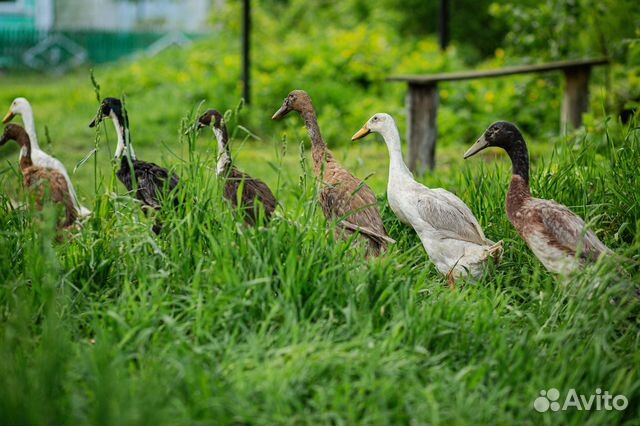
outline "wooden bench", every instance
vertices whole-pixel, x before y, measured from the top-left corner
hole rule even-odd
[[[435,165],[435,152],[437,133],[437,111],[439,103],[437,84],[441,82],[487,78],[511,75],[557,71],[563,71],[565,78],[564,100],[561,115],[562,128],[569,126],[576,128],[582,124],[582,114],[588,110],[588,85],[592,66],[608,64],[608,59],[604,58],[556,62],[537,65],[531,65],[508,67],[502,69],[470,71],[425,75],[408,75],[390,76],[387,81],[404,82],[408,84],[408,91],[406,99],[408,123],[408,134],[407,138],[409,146],[408,156],[409,168],[413,171],[423,172],[426,167],[433,169]]]

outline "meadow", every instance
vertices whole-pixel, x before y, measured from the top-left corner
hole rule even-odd
[[[505,241],[504,261],[479,282],[461,282],[453,292],[431,264],[415,234],[392,215],[384,196],[388,161],[386,148],[378,136],[352,144],[349,139],[372,114],[383,110],[394,115],[404,136],[403,87],[386,87],[379,76],[370,87],[346,81],[313,80],[313,63],[301,79],[268,83],[268,72],[259,67],[256,102],[240,107],[238,89],[224,52],[204,53],[199,46],[155,58],[127,61],[95,70],[100,96],[126,96],[137,157],[171,167],[181,176],[180,207],[162,209],[166,227],[158,237],[151,232],[152,222],[116,180],[111,159],[116,142],[110,123],[97,131],[87,128],[99,106],[86,69],[61,78],[11,74],[0,79],[0,108],[8,107],[14,96],[26,96],[33,104],[42,147],[66,163],[81,199],[94,212],[83,228],[62,242],[56,241],[54,210],[37,213],[10,207],[9,197],[23,201],[16,147],[2,147],[0,224],[0,424],[112,425],[183,424],[263,425],[444,424],[640,424],[640,305],[636,293],[640,280],[640,128],[636,122],[624,125],[605,115],[590,115],[584,128],[559,137],[549,110],[559,106],[558,78],[517,77],[492,84],[444,87],[453,99],[443,110],[437,169],[418,178],[426,185],[451,189],[470,206],[490,239]],[[494,150],[465,162],[461,156],[491,122],[490,117],[522,122],[533,155],[532,188],[534,195],[557,200],[579,214],[617,254],[564,279],[545,271],[507,220],[503,205],[510,175],[509,159]],[[397,241],[383,257],[369,260],[347,242],[335,241],[317,204],[318,186],[309,165],[309,142],[298,117],[271,124],[270,117],[292,86],[304,83],[320,110],[320,126],[339,160],[377,192],[387,232]],[[239,167],[268,182],[281,203],[277,217],[267,225],[251,229],[238,220],[222,199],[220,182],[215,178],[215,145],[210,131],[185,135],[184,130],[205,106],[232,111],[232,151]],[[591,395],[599,389],[628,398],[626,410],[536,412],[532,402],[549,388]],[[386,44],[357,33],[353,36],[374,46]],[[522,94],[551,99],[539,105]],[[420,48],[431,52],[435,43],[429,40]],[[354,59],[346,66],[358,68],[363,64]]]

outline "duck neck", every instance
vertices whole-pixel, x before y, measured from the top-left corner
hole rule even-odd
[[[27,168],[33,166],[31,155],[32,150],[29,135],[25,132],[20,132],[16,137],[16,142],[21,146],[20,155],[20,166],[22,170]]]
[[[413,178],[413,175],[406,165],[403,159],[402,153],[400,136],[397,127],[394,125],[390,125],[385,127],[381,133],[388,148],[390,158],[389,173],[389,181],[392,177],[403,176]]]
[[[509,219],[513,222],[517,221],[518,217],[515,213],[521,208],[524,202],[531,197],[529,182],[529,162],[527,148],[525,142],[521,140],[510,146],[507,152],[512,162],[512,177],[507,197],[507,211]]]
[[[218,176],[225,175],[228,171],[232,164],[232,160],[229,146],[228,141],[228,136],[227,132],[226,127],[221,128],[213,127],[212,130],[214,134],[217,141],[218,149],[218,157],[217,162],[216,173]]]
[[[507,147],[506,150],[512,162],[512,176],[518,176],[525,182],[528,188],[529,182],[529,160],[527,147],[523,139],[519,139]]]
[[[117,159],[121,157],[126,153],[131,160],[135,160],[135,154],[133,148],[131,144],[128,126],[123,118],[119,116],[112,111],[110,115],[111,120],[113,121],[117,136],[117,145],[115,153],[115,158]]]
[[[39,146],[34,122],[34,118],[32,109],[30,105],[22,112],[22,116],[25,129],[28,135],[32,150],[33,149],[39,149]]]
[[[317,120],[316,114],[312,106],[301,112],[302,117],[309,134],[312,145],[312,157],[314,164],[314,172],[319,176],[321,172],[323,161],[327,159],[328,155],[327,147],[322,137]]]

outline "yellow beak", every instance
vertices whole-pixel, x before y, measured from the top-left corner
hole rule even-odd
[[[365,126],[353,135],[352,140],[353,141],[360,139],[368,135],[371,131]]]
[[[12,120],[15,116],[15,114],[11,111],[9,111],[5,116],[2,121],[2,124],[6,124]]]

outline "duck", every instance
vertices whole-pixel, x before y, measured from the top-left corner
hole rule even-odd
[[[384,113],[375,113],[360,130],[353,135],[352,141],[360,140],[371,133],[378,133],[383,137],[388,149],[390,160],[387,193],[388,202],[391,209],[401,222],[412,227],[418,235],[429,257],[440,273],[446,277],[449,285],[453,287],[458,279],[463,276],[478,279],[482,277],[490,263],[499,261],[503,252],[503,242],[494,243],[486,237],[478,221],[468,206],[454,194],[442,188],[430,188],[416,181],[403,160],[400,136],[395,121],[391,115]]]
[[[60,161],[40,149],[35,128],[33,111],[31,105],[27,99],[23,97],[19,97],[14,99],[10,106],[9,110],[1,122],[6,125],[17,115],[21,116],[31,144],[32,160],[35,166],[54,169],[63,175],[67,183],[67,186],[70,192],[74,206],[80,217],[86,217],[90,215],[91,211],[80,204],[73,185],[65,167]]]
[[[232,205],[234,209],[238,209],[238,191],[242,185],[242,190],[240,201],[245,223],[252,226],[257,224],[259,213],[259,203],[263,206],[266,221],[270,220],[277,206],[277,201],[273,193],[266,183],[243,172],[233,165],[229,143],[228,133],[224,117],[218,110],[210,109],[199,117],[196,124],[197,128],[211,127],[216,139],[218,147],[218,156],[216,168],[216,176],[225,179],[223,195]]]
[[[4,129],[3,135],[0,139],[0,146],[5,145],[8,141],[15,140],[20,147],[20,166],[23,176],[24,186],[34,193],[36,198],[36,208],[41,211],[46,193],[54,202],[63,205],[65,209],[65,220],[58,224],[60,228],[67,228],[73,225],[78,217],[78,213],[72,200],[72,196],[68,186],[67,181],[62,173],[57,169],[35,165],[32,158],[32,150],[30,140],[27,132],[23,127],[16,124],[8,124]]]
[[[336,220],[338,237],[348,239],[357,232],[356,240],[366,245],[367,256],[379,256],[386,250],[389,244],[395,242],[387,233],[382,220],[375,195],[368,185],[354,176],[350,172],[340,165],[328,148],[322,137],[318,123],[316,113],[310,97],[304,90],[294,90],[285,99],[281,106],[272,117],[273,121],[281,119],[294,110],[300,114],[308,131],[312,146],[312,156],[314,173],[323,186],[319,195],[319,202],[325,217],[328,221]]]
[[[130,138],[128,117],[120,99],[109,97],[102,100],[98,114],[90,124],[91,128],[95,127],[105,119],[112,119],[117,135],[117,144],[114,156],[116,160],[120,160],[120,167],[116,175],[129,192],[134,191],[134,178],[137,186],[135,195],[144,207],[158,210],[162,207],[161,196],[165,188],[172,193],[179,184],[179,177],[154,163],[138,160],[135,155]],[[162,225],[157,222],[152,229],[157,234],[161,231]],[[173,201],[176,206],[178,201],[175,196]]]
[[[601,256],[613,253],[591,230],[587,229],[585,222],[568,208],[554,201],[533,197],[530,190],[529,177],[529,158],[527,145],[522,134],[515,124],[500,121],[491,124],[473,146],[466,151],[463,158],[467,159],[489,147],[497,147],[506,151],[512,162],[512,176],[506,199],[506,212],[509,220],[534,254],[548,271],[556,274],[567,275],[580,269],[587,263],[596,261]]]

